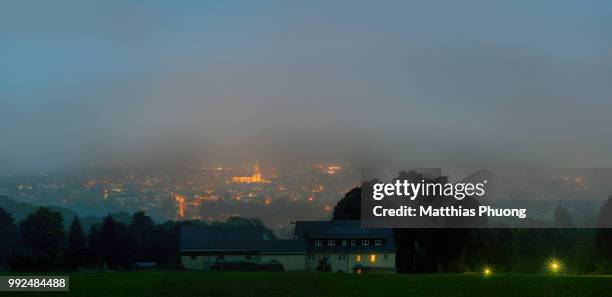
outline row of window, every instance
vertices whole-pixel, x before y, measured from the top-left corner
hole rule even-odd
[[[344,261],[348,258],[346,254],[338,254],[338,260],[340,261]],[[370,257],[370,262],[376,262],[376,254],[371,254]],[[355,261],[357,262],[361,262],[362,258],[362,256],[358,254],[359,255],[355,255]],[[312,253],[308,255],[308,260],[313,261],[314,261],[315,257]],[[216,257],[216,260],[222,260],[224,259],[224,255],[220,255]],[[194,255],[191,255],[191,260],[196,260],[198,256]],[[388,259],[388,255],[384,253],[383,257],[386,262]],[[252,259],[251,255],[247,255],[244,257],[248,260]],[[329,260],[329,255],[322,256]],[[211,257],[204,257],[207,258],[213,258]]]
[[[370,240],[365,239],[360,241],[356,240],[339,240],[341,246],[346,246],[350,243],[350,246],[356,246],[359,242],[361,246],[369,246],[370,244]],[[374,246],[382,246],[384,240],[380,239],[374,239],[373,242]],[[332,239],[328,240],[327,241],[327,246],[328,246],[332,247],[336,245],[336,240]],[[323,240],[314,240],[314,245],[317,246],[323,246]]]
[[[337,258],[339,261],[343,261],[347,260],[347,255],[345,254],[338,254]],[[374,263],[377,259],[377,255],[375,254],[370,254],[370,262]],[[362,260],[362,255],[358,254],[356,255],[355,256],[355,261],[357,262],[361,262]],[[310,261],[314,261],[315,259],[315,255],[313,254],[309,254],[308,256],[308,260]],[[388,261],[388,255],[384,253],[383,257],[384,261]],[[325,255],[322,257],[328,260],[329,260],[329,255]]]

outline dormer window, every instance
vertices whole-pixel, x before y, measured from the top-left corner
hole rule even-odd
[[[328,240],[328,246],[335,246],[335,240]]]
[[[315,246],[322,246],[322,240],[315,240],[314,242]]]
[[[347,244],[347,240],[342,240],[341,243],[342,246],[346,246]]]
[[[351,240],[350,242],[351,246],[355,246],[356,245],[356,241],[355,240]]]
[[[374,245],[377,246],[381,246],[382,244],[382,240],[380,239],[378,239],[374,241]]]
[[[369,246],[369,240],[362,240],[362,246]]]

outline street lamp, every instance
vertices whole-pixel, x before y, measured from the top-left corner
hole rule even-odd
[[[548,269],[551,273],[556,274],[558,274],[562,269],[562,263],[557,259],[553,259],[555,258],[548,260]]]

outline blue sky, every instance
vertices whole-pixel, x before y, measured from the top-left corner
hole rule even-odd
[[[609,154],[612,144],[609,133],[612,99],[612,2],[603,1],[300,1],[2,1],[0,8],[0,133],[0,171],[7,173],[31,171],[105,157],[122,158],[145,151],[171,155],[183,150],[195,150],[214,158],[228,156],[248,159],[270,156],[297,159],[319,158],[402,159],[430,166],[500,166],[541,163],[545,166],[612,166]]]

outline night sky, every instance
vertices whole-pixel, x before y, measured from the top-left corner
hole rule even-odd
[[[192,154],[205,159],[350,160],[360,162],[375,160],[402,160],[418,166],[495,166],[612,167],[612,2],[604,1],[523,1],[228,1],[2,1],[0,5],[0,176],[61,167],[99,159],[127,159],[145,156],[159,157]]]

